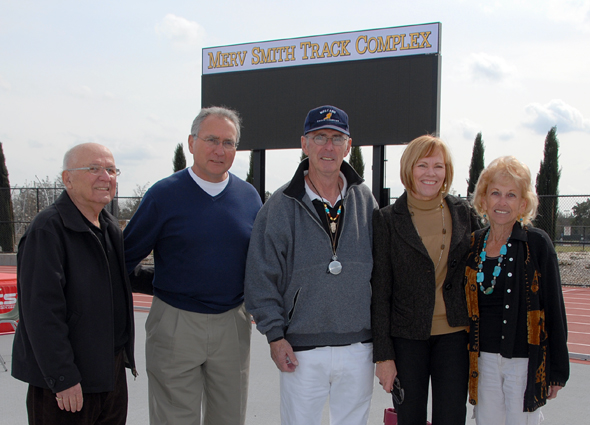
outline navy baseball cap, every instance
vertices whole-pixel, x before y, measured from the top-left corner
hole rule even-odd
[[[308,113],[304,125],[304,136],[310,132],[327,128],[336,130],[350,136],[348,120],[348,115],[342,110],[336,107],[327,105],[310,110]]]

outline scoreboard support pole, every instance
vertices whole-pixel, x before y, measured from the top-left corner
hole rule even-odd
[[[253,163],[253,185],[258,192],[260,196],[263,203],[265,202],[265,150],[263,149],[256,149],[252,151]]]
[[[385,145],[375,145],[373,148],[373,171],[372,188],[373,194],[380,208],[387,206],[390,202],[390,193],[389,188],[384,188],[385,174],[385,164],[386,160],[385,155]]]

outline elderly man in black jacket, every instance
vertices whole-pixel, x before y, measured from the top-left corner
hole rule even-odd
[[[115,218],[102,208],[114,198],[118,171],[111,151],[100,144],[87,143],[75,146],[67,152],[64,158],[62,177],[66,189],[55,203],[37,215],[19,242],[17,258],[17,285],[21,316],[14,340],[12,376],[29,384],[26,404],[30,424],[125,424],[127,412],[127,389],[125,366],[130,367],[136,376],[133,353],[134,325],[131,290],[125,267],[122,233]]]

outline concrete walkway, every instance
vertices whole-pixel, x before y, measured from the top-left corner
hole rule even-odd
[[[252,336],[250,383],[249,399],[246,425],[280,425],[278,371],[270,358],[268,345],[264,337],[254,330]],[[542,425],[570,425],[587,423],[590,416],[590,403],[588,397],[590,390],[590,362],[571,362],[571,377],[567,385],[559,394],[558,398],[549,402],[543,409],[545,420]],[[129,404],[128,425],[148,425],[147,390],[147,379],[145,371],[145,358],[144,354],[145,334],[144,324],[148,313],[136,312],[136,360],[140,376],[135,380],[128,372],[128,384],[130,397]],[[0,425],[19,425],[27,423],[25,406],[26,384],[16,380],[0,366]],[[379,386],[375,379],[375,388],[372,403],[369,424],[376,425],[383,423],[383,408],[391,406],[391,399]],[[10,370],[13,335],[0,335],[0,352]],[[325,409],[321,424],[329,425],[327,409]],[[475,424],[474,420],[468,419],[467,425]],[[468,406],[468,418],[472,413],[472,408]]]

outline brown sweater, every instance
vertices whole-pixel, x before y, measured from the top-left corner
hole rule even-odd
[[[453,328],[448,324],[443,296],[443,286],[447,273],[447,264],[452,228],[452,221],[449,209],[446,202],[442,202],[443,209],[440,208],[441,198],[436,198],[428,201],[418,200],[408,192],[408,208],[412,216],[412,221],[435,267],[436,292],[431,334],[438,335],[450,333],[465,329],[468,327]],[[443,235],[443,227],[446,231]]]

